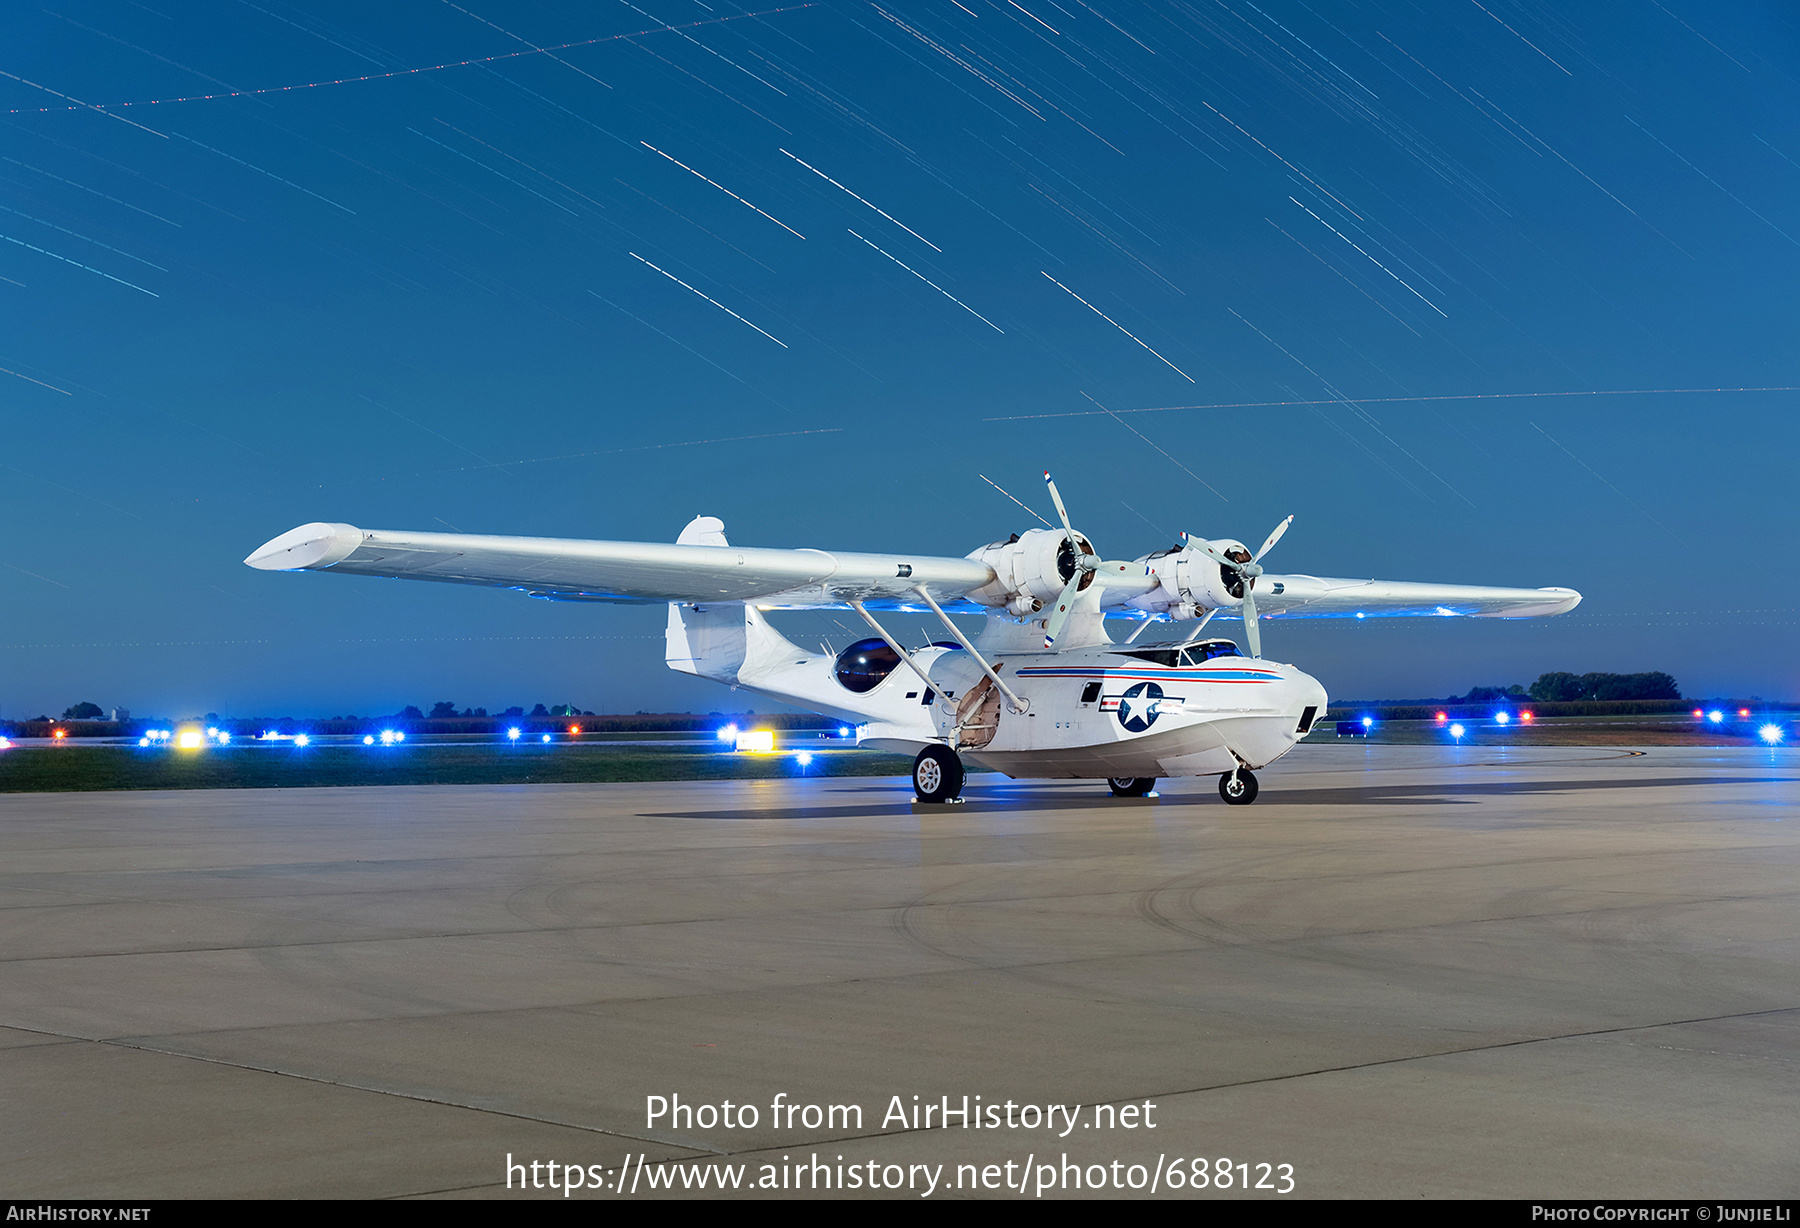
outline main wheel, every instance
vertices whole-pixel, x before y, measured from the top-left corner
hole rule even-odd
[[[959,797],[964,783],[964,768],[958,755],[946,746],[931,745],[924,748],[915,759],[913,778],[917,800],[921,802],[940,803],[951,801]]]
[[[1225,803],[1236,805],[1247,805],[1253,802],[1258,795],[1259,787],[1256,777],[1247,769],[1240,769],[1236,772],[1222,775],[1220,779],[1219,792]]]
[[[1112,795],[1116,797],[1145,797],[1153,790],[1156,782],[1154,778],[1109,778],[1108,782]]]

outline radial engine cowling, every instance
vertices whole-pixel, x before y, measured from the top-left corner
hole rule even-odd
[[[996,580],[967,594],[969,599],[986,606],[1003,607],[1016,616],[1029,616],[1055,601],[1076,570],[1076,554],[1062,531],[1047,529],[1034,529],[1005,541],[996,542],[970,553],[967,558],[987,564],[995,572]],[[1085,535],[1075,533],[1079,549],[1088,555],[1096,553]],[[1084,573],[1081,590],[1092,584],[1093,572]]]
[[[1243,603],[1243,580],[1192,545],[1151,554],[1139,559],[1160,581],[1158,588],[1127,603],[1134,607],[1158,613],[1167,613],[1178,619],[1192,618],[1207,610],[1236,608]],[[1206,542],[1214,550],[1228,557],[1251,557],[1244,544],[1234,539],[1217,539]]]

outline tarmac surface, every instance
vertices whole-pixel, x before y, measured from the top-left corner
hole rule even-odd
[[[699,1195],[682,1184],[743,1165],[741,1197],[810,1194],[817,1170],[913,1198],[969,1197],[1081,1196],[1154,1180],[1158,1197],[1266,1197],[1288,1197],[1776,1198],[1800,1191],[1800,751],[1302,747],[1265,773],[1255,806],[1225,807],[1211,778],[1165,783],[1160,800],[1111,801],[1100,784],[972,778],[966,806],[915,808],[902,781],[876,779],[4,795],[0,807],[0,1187],[12,1198],[562,1196],[519,1186],[576,1170],[605,1197]],[[889,1112],[964,1101],[1014,1115],[1013,1127],[903,1129]],[[653,1098],[756,1107],[756,1125],[646,1119]],[[810,1126],[806,1106],[844,1106]]]

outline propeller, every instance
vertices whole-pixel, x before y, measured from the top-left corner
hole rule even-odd
[[[1044,477],[1050,495],[1064,527],[1067,542],[1074,557],[1074,571],[1058,598],[1055,607],[1046,623],[1045,650],[1051,649],[1067,621],[1073,603],[1086,578],[1101,566],[1102,560],[1097,556],[1087,553],[1072,527],[1064,503],[1050,474],[1046,470]]]
[[[1235,559],[1220,553],[1202,540],[1193,538],[1184,532],[1181,537],[1189,546],[1202,552],[1225,568],[1235,572],[1243,582],[1242,612],[1248,644],[1253,658],[1260,658],[1260,632],[1254,596],[1254,581],[1264,573],[1259,560],[1270,551],[1292,524],[1295,517],[1291,515],[1276,526],[1255,554],[1245,559]]]

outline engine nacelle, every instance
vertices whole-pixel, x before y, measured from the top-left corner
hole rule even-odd
[[[1157,588],[1128,602],[1130,606],[1151,612],[1166,613],[1176,620],[1187,620],[1211,609],[1234,609],[1242,604],[1244,589],[1243,579],[1192,545],[1154,553],[1137,560],[1161,581]],[[1205,543],[1215,551],[1228,557],[1238,557],[1239,551],[1246,562],[1250,556],[1244,544],[1234,539],[1217,539]]]
[[[1053,603],[1076,571],[1076,555],[1062,530],[1034,529],[979,549],[965,556],[993,568],[996,580],[967,594],[969,599],[985,606],[1002,607],[1015,616],[1025,617]],[[1095,554],[1088,539],[1077,531],[1075,536],[1082,553]],[[1085,573],[1081,587],[1084,591],[1092,582],[1093,572]]]

